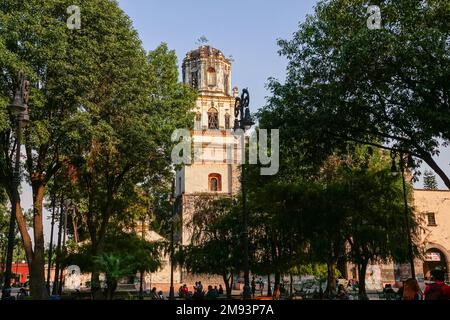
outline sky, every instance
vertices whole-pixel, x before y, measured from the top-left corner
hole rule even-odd
[[[119,5],[132,20],[134,28],[138,31],[144,47],[147,51],[155,49],[161,42],[166,42],[170,48],[177,52],[179,66],[186,53],[198,47],[197,40],[203,35],[209,40],[208,44],[221,50],[225,56],[232,56],[234,60],[232,80],[234,86],[238,86],[240,90],[248,87],[251,97],[251,111],[254,112],[265,104],[265,97],[269,94],[266,89],[267,80],[271,77],[284,81],[287,61],[278,55],[277,39],[290,39],[298,27],[299,22],[303,22],[307,14],[312,13],[316,0],[281,0],[277,1],[245,0],[212,1],[208,0],[183,1],[167,0],[163,1],[149,0],[119,0]],[[31,208],[31,188],[23,185],[23,205],[25,209]],[[444,151],[438,161],[447,173],[450,160],[449,151]],[[45,224],[45,233],[46,243],[50,238],[50,224],[48,219]],[[421,180],[415,186],[420,188],[422,184]],[[443,187],[442,180],[438,179],[440,187]]]

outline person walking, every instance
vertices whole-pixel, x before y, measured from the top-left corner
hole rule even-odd
[[[262,279],[262,278],[259,279],[260,290],[261,292],[260,294],[262,297],[264,288],[264,283]]]
[[[252,277],[251,286],[251,290],[253,298],[255,297],[256,291],[256,286],[255,277]]]
[[[152,300],[159,300],[159,296],[157,292],[157,288],[155,287],[153,287],[151,291],[150,296]]]
[[[280,289],[280,285],[278,283],[275,287],[274,291],[273,292],[273,299],[276,300],[280,300],[281,293]]]
[[[427,286],[424,293],[425,297],[425,300],[450,300],[450,286],[445,284],[445,275],[444,271],[440,270],[433,270],[431,273],[431,278],[433,282]]]
[[[349,300],[349,296],[343,284],[339,284],[338,286],[337,295],[337,299],[340,300]]]

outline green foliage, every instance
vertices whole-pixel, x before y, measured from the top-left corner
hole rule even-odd
[[[438,188],[438,184],[436,178],[436,176],[430,171],[426,170],[424,173],[424,179],[423,177],[424,183],[424,189],[431,190],[437,190]]]
[[[70,30],[66,24],[68,16],[66,9],[74,3],[69,0],[43,1],[31,0],[24,3],[8,0],[0,4],[0,140],[3,147],[0,156],[0,182],[8,191],[12,189],[12,157],[15,140],[11,130],[13,118],[5,106],[12,100],[18,70],[24,70],[31,83],[29,105],[30,123],[25,132],[26,156],[26,176],[34,189],[34,249],[27,231],[28,225],[22,227],[24,240],[28,248],[29,259],[34,258],[34,266],[43,269],[44,260],[37,262],[36,257],[44,257],[41,207],[43,200],[35,196],[48,186],[52,186],[78,207],[77,213],[83,239],[88,235],[94,248],[100,253],[110,223],[119,224],[130,220],[135,213],[129,211],[133,200],[140,197],[136,185],[165,181],[171,178],[170,156],[172,131],[177,128],[188,128],[193,116],[188,112],[195,103],[195,92],[178,82],[176,55],[164,44],[147,55],[130,20],[119,7],[116,1],[105,0],[95,1],[81,0],[76,3],[81,9],[82,27],[78,30]],[[41,283],[36,283],[36,288],[43,288]]]
[[[119,257],[122,262],[127,265],[124,269],[125,274],[120,277],[134,276],[137,272],[156,272],[162,265],[161,256],[167,244],[160,242],[150,242],[143,239],[135,233],[124,232],[116,229],[107,233],[105,240],[105,245],[103,249],[103,254]],[[80,266],[83,272],[92,272],[95,268],[97,258],[92,254],[90,242],[82,245],[75,245],[70,248],[67,256],[64,260],[64,265],[69,265],[74,264]],[[101,271],[106,272],[106,270],[100,269]]]
[[[294,275],[305,276],[311,275],[315,277],[318,281],[323,282],[326,280],[327,276],[327,266],[324,264],[307,264],[303,265],[297,266],[291,269],[290,273]]]

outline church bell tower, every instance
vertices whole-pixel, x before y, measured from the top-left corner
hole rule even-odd
[[[176,175],[176,195],[181,198],[181,216],[183,228],[181,241],[184,246],[190,243],[190,234],[185,225],[191,216],[195,200],[203,195],[232,196],[239,191],[239,172],[237,163],[240,158],[238,138],[233,134],[235,98],[238,94],[238,88],[232,88],[232,61],[226,58],[221,51],[210,46],[202,46],[187,53],[182,65],[183,82],[189,85],[199,93],[196,105],[192,111],[195,115],[194,128],[191,134],[194,147],[194,160],[192,164],[179,170]]]

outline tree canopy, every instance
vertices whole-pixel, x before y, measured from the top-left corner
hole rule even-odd
[[[416,165],[424,160],[440,177],[450,189],[450,179],[433,157],[439,154],[440,148],[446,146],[450,140],[449,125],[450,69],[450,24],[449,20],[450,8],[448,1],[423,1],[419,0],[377,1],[382,17],[382,29],[369,29],[366,24],[369,17],[367,0],[321,0],[316,6],[314,14],[310,15],[290,40],[280,40],[280,54],[288,59],[287,78],[284,84],[273,79],[269,86],[273,94],[261,115],[274,116],[271,128],[280,128],[284,139],[294,142],[299,140],[306,155],[312,150],[315,156],[323,160],[337,147],[344,148],[347,140],[407,152],[416,158]]]

